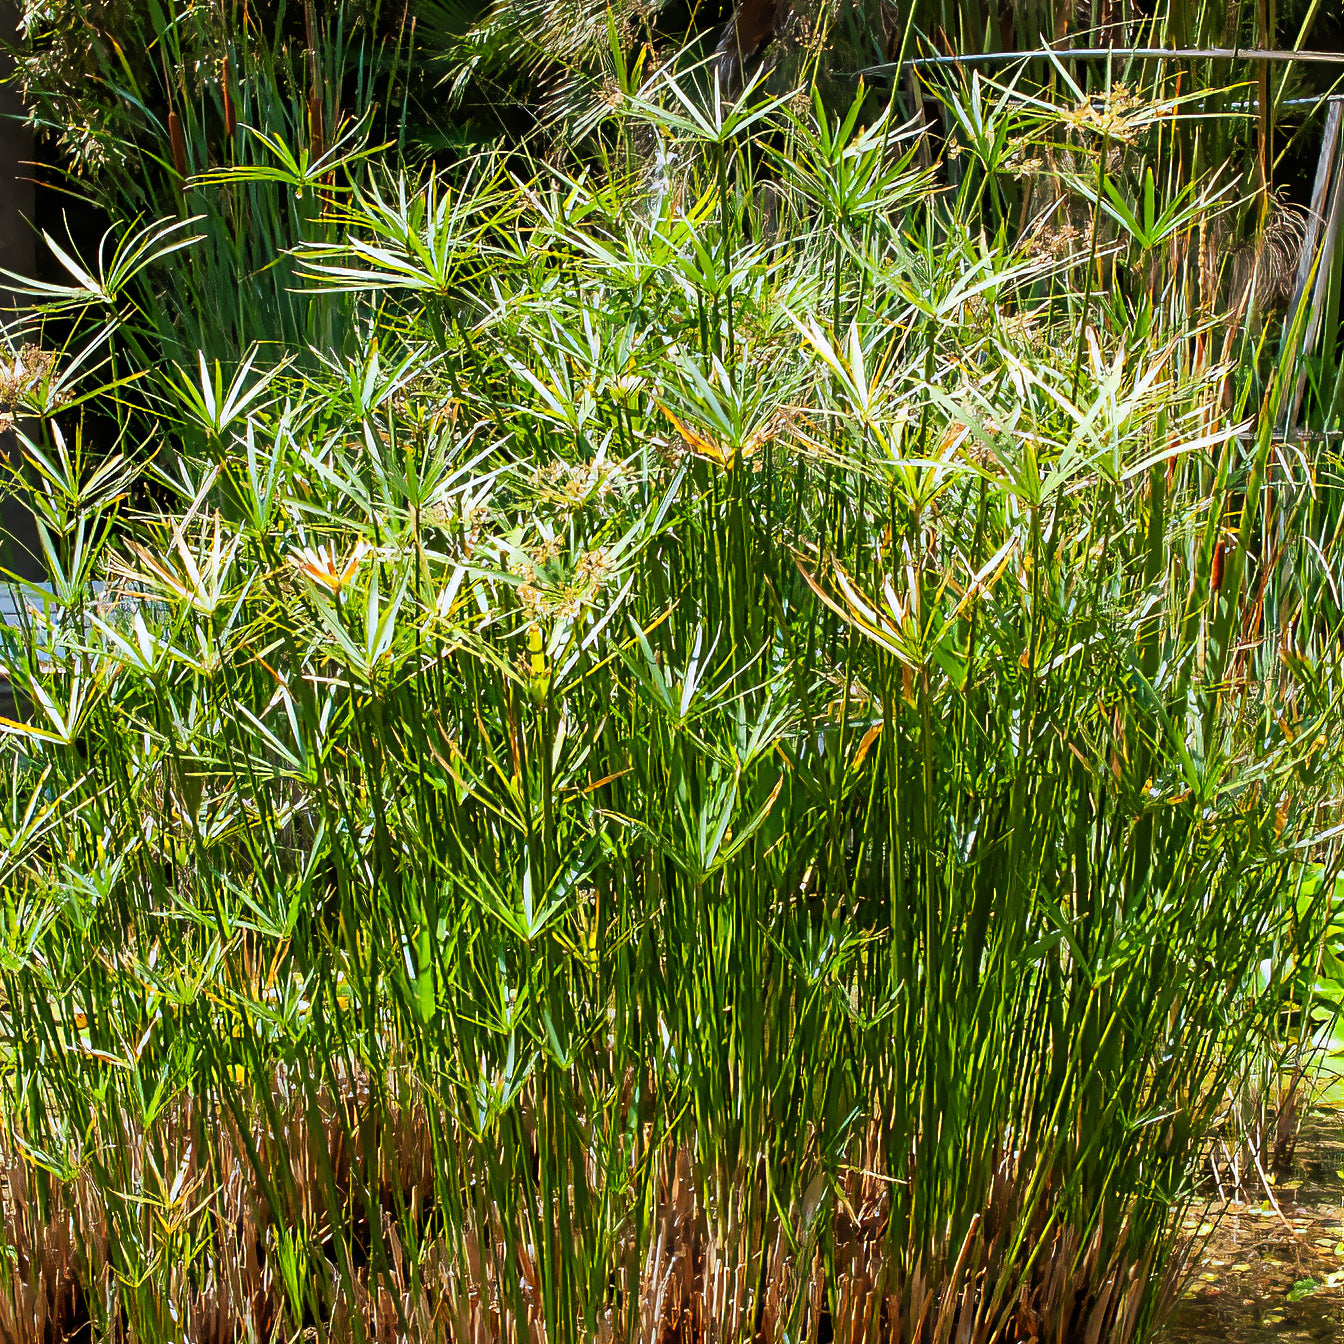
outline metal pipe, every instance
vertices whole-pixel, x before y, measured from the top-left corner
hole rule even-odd
[[[1021,61],[1054,57],[1062,60],[1161,59],[1270,62],[1337,65],[1344,66],[1344,52],[1273,50],[1254,48],[1224,48],[1100,47],[1060,49],[1044,47],[1040,49],[913,57],[898,63],[886,63],[864,68],[853,73],[862,76],[891,75],[905,68],[919,68],[949,65],[1003,65]]]

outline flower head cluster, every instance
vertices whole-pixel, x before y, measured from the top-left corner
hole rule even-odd
[[[1122,83],[1118,83],[1102,94],[1083,98],[1073,110],[1063,113],[1063,122],[1081,132],[1089,132],[1113,143],[1132,144],[1141,130],[1150,123],[1154,109],[1141,95]]]
[[[11,413],[48,381],[55,365],[56,354],[27,343],[10,361],[0,360],[0,406],[4,406]],[[12,428],[13,414],[0,414],[0,432]]]
[[[557,461],[551,463],[542,473],[539,492],[542,500],[563,514],[575,511],[589,503],[604,503],[617,493],[622,474],[619,464],[606,460],[595,461],[573,464]]]
[[[560,552],[560,538],[553,537],[531,552],[524,568],[524,580],[515,591],[519,602],[530,619],[574,620],[584,605],[592,602],[613,572],[612,558],[604,546],[582,554],[572,570],[550,582],[544,571],[554,566]]]

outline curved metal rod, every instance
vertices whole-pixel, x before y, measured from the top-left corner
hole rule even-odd
[[[864,68],[852,73],[864,76],[897,74],[901,69],[953,65],[999,65],[1028,60],[1054,57],[1063,60],[1162,59],[1271,62],[1337,65],[1344,66],[1344,52],[1246,48],[1091,47],[1062,49],[1044,47],[1030,50],[913,57],[901,62],[885,63]]]

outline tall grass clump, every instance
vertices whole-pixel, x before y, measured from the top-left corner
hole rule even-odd
[[[360,161],[306,190],[315,225],[284,255],[312,317],[301,340],[177,357],[173,274],[206,244],[148,232],[112,276],[77,264],[12,324],[8,383],[53,584],[5,647],[19,717],[4,723],[0,979],[4,1154],[0,1334],[5,1340],[669,1340],[1124,1341],[1147,1336],[1181,1272],[1170,1212],[1190,1195],[1200,1146],[1316,943],[1307,865],[1333,862],[1340,490],[1333,449],[1271,438],[1295,371],[1261,364],[1200,235],[1234,194],[1222,183],[1161,197],[1143,155],[1179,108],[1043,102],[982,84],[946,92],[964,119],[956,190],[891,116],[831,118],[802,98],[726,100],[712,81],[622,76],[597,163],[480,156],[433,176]],[[1021,235],[1003,209],[1024,158],[1057,149],[1059,198]],[[219,172],[193,190],[231,193],[257,176]]]
[[[122,0],[59,0],[54,4],[24,4],[14,56],[31,123],[55,148],[46,214],[57,245],[66,250],[101,217],[123,220],[190,219],[199,243],[176,262],[170,300],[151,287],[138,296],[153,321],[154,343],[136,352],[136,359],[224,357],[257,340],[291,348],[339,345],[344,333],[321,323],[295,280],[286,250],[321,231],[322,187],[339,194],[338,174],[351,158],[404,137],[418,82],[409,62],[407,23],[385,15],[379,0],[343,0],[319,5],[222,0],[208,5],[126,3]],[[71,196],[80,200],[72,222],[64,206]]]

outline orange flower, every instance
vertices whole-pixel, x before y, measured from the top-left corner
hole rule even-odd
[[[313,582],[337,595],[351,581],[363,558],[371,548],[361,538],[355,545],[346,559],[342,562],[337,559],[334,546],[324,545],[314,548],[304,548],[289,555],[290,563]]]
[[[740,447],[710,438],[685,423],[661,401],[655,401],[659,408],[681,437],[687,451],[694,455],[710,462],[722,470],[729,470],[739,456],[744,459],[752,457],[775,433],[776,426],[773,418],[756,429]]]

